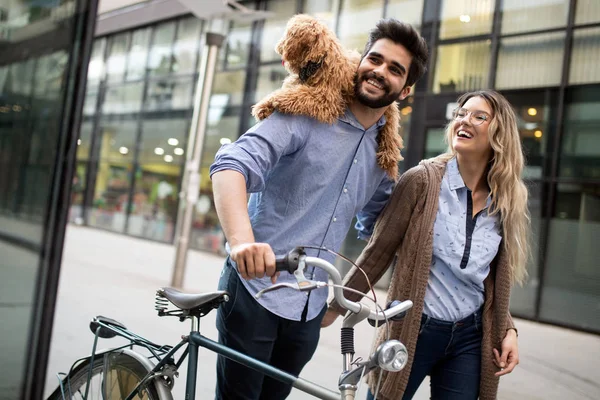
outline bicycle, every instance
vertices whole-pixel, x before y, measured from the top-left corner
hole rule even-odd
[[[95,337],[91,354],[76,361],[47,400],[78,399],[109,399],[130,400],[134,399],[169,400],[173,398],[171,392],[180,367],[187,357],[186,399],[195,400],[197,376],[198,348],[202,347],[277,379],[319,399],[330,400],[354,400],[360,380],[377,367],[389,371],[401,371],[408,361],[408,354],[404,345],[397,340],[388,340],[379,345],[367,360],[354,359],[354,326],[367,318],[374,327],[391,319],[398,320],[413,306],[410,300],[392,302],[385,311],[380,306],[374,310],[364,304],[347,300],[343,293],[342,279],[337,269],[329,262],[320,258],[307,256],[303,247],[297,247],[276,261],[276,271],[287,271],[295,276],[297,283],[279,283],[262,290],[257,297],[267,292],[285,287],[307,292],[324,286],[333,286],[335,299],[348,312],[342,323],[341,348],[343,359],[343,369],[338,382],[339,393],[304,379],[287,373],[227,347],[200,334],[199,323],[201,318],[228,300],[228,292],[221,291],[199,294],[187,294],[172,288],[160,288],[156,294],[155,308],[160,316],[176,316],[182,321],[191,319],[192,330],[175,346],[156,344],[130,331],[120,322],[101,316],[94,317],[89,326]],[[308,265],[322,268],[330,275],[333,284],[305,279],[304,271]],[[99,338],[109,339],[118,336],[125,338],[130,342],[123,346],[96,352]],[[151,354],[147,357],[133,350],[134,346],[143,347]],[[176,358],[176,353],[184,346],[183,352]],[[169,309],[170,304],[176,308]]]

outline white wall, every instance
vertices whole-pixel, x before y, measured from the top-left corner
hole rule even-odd
[[[138,3],[142,3],[148,0],[100,0],[98,8],[98,15],[106,12],[111,11],[128,6]]]

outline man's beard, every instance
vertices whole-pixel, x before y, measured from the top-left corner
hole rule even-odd
[[[358,73],[355,77],[354,87],[356,99],[362,104],[371,108],[380,108],[387,107],[399,98],[401,92],[390,92],[389,87],[384,80],[373,73],[369,73],[359,76]],[[384,93],[380,96],[375,98],[371,97],[362,91],[360,83],[365,82],[370,79],[377,81],[377,82],[384,87],[382,89]]]

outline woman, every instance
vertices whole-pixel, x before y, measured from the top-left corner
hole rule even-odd
[[[526,188],[521,179],[524,162],[515,114],[506,99],[495,91],[485,90],[462,95],[446,132],[449,149],[447,153],[423,162],[403,174],[377,223],[374,234],[358,260],[358,265],[366,271],[372,283],[379,280],[396,255],[397,259],[387,299],[411,299],[415,305],[403,321],[391,323],[392,337],[400,338],[409,351],[409,365],[399,373],[381,372],[381,386],[378,373],[369,378],[371,400],[379,386],[377,400],[411,399],[425,377],[431,376],[431,399],[496,399],[499,377],[510,373],[518,363],[517,333],[509,312],[510,288],[513,282],[522,282],[526,276],[529,223]],[[354,269],[346,277],[346,285],[364,292],[368,289],[365,277]],[[327,327],[344,310],[332,303],[322,325]],[[379,342],[385,340],[385,328],[379,331]]]

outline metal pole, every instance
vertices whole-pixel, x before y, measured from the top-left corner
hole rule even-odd
[[[180,223],[182,227],[178,230],[179,236],[175,239],[176,253],[171,285],[178,288],[182,288],[186,264],[194,208],[198,199],[200,186],[200,164],[206,128],[209,102],[219,49],[225,39],[224,35],[207,31],[200,74],[199,74],[194,101],[194,109],[189,137],[194,141],[193,154],[187,160],[180,196],[180,200],[185,204]]]

